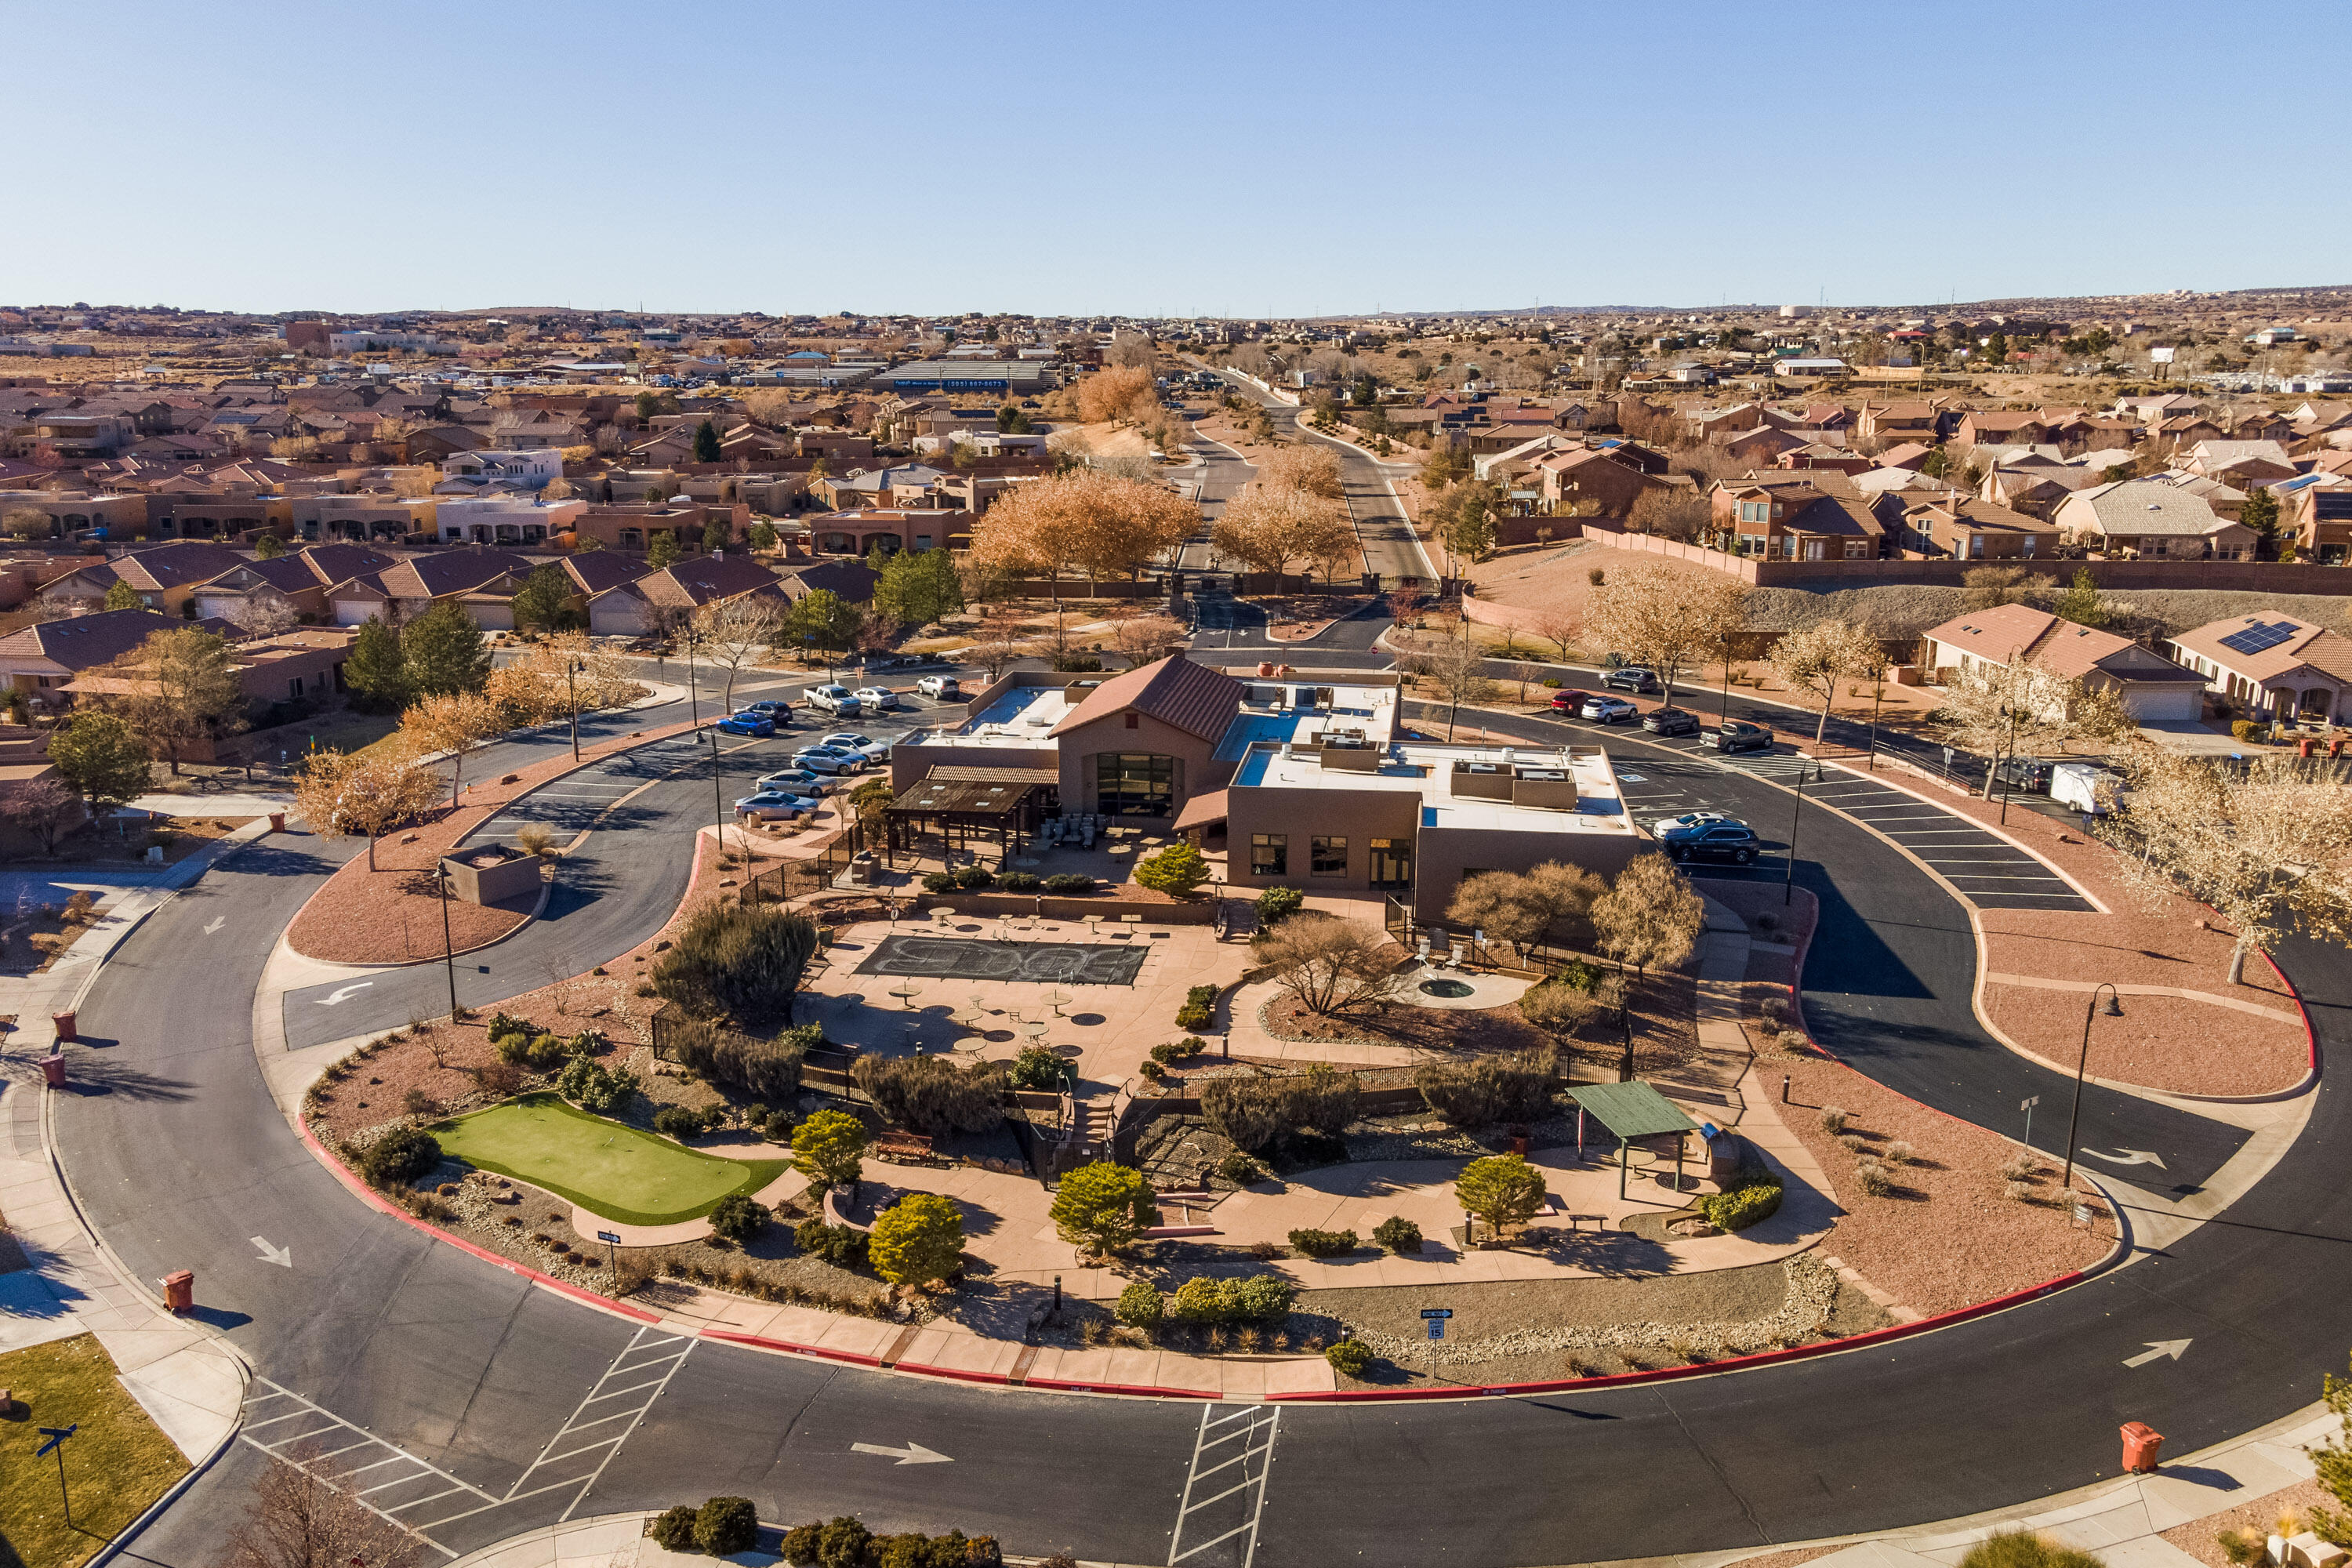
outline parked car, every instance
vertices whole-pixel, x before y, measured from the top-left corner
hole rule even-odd
[[[1729,721],[1706,731],[1702,737],[1701,745],[1727,752],[1748,750],[1768,751],[1773,743],[1772,731],[1764,727],[1743,721]]]
[[[805,692],[804,700],[811,709],[840,717],[862,716],[863,706],[858,698],[846,687],[836,683],[811,688]]]
[[[763,714],[779,726],[789,723],[790,703],[785,700],[761,700],[748,703],[743,711]]]
[[[1760,845],[1754,830],[1738,820],[1723,820],[1662,831],[1656,836],[1672,859],[1679,863],[1696,859],[1724,860],[1744,866],[1755,860]]]
[[[861,733],[838,731],[820,736],[817,744],[859,754],[871,762],[887,762],[891,752],[891,744],[887,742],[879,742]]]
[[[863,708],[876,711],[887,711],[899,707],[898,694],[889,689],[877,686],[867,686],[857,689],[854,695]]]
[[[940,701],[950,702],[961,700],[965,696],[956,677],[951,676],[934,675],[921,678],[917,682],[918,692],[925,698]]]
[[[1698,718],[1686,710],[1672,708],[1661,708],[1643,716],[1641,722],[1643,730],[1664,736],[1677,736],[1698,733],[1702,727]]]
[[[1998,768],[1998,780],[2017,789],[2032,793],[2043,793],[2050,787],[2054,763],[2052,759],[2026,756],[2011,756],[2003,759]]]
[[[763,793],[782,793],[815,798],[845,787],[842,780],[805,768],[795,767],[778,771],[762,776],[755,781],[755,790]]]
[[[2088,816],[2105,816],[2129,795],[2123,775],[2094,763],[2060,763],[2053,768],[2049,793],[2055,803],[2072,806]]]
[[[791,759],[793,766],[825,774],[857,773],[866,770],[866,759],[861,754],[827,746],[814,746],[796,752]]]
[[[764,791],[736,800],[734,805],[735,815],[764,819],[794,817],[814,812],[821,803],[812,798],[778,792]]]
[[[1706,810],[1696,810],[1660,819],[1650,825],[1653,834],[1663,834],[1668,831],[1697,827],[1718,822],[1737,822],[1738,819],[1727,813]]]
[[[763,738],[772,737],[775,731],[774,722],[765,715],[744,710],[719,721],[717,728],[723,732]]]
[[[1638,710],[1634,705],[1621,699],[1597,694],[1588,698],[1579,710],[1581,718],[1605,724],[1630,722],[1638,717]]]
[[[1579,689],[1563,689],[1551,693],[1549,706],[1554,711],[1574,715],[1579,711],[1591,694]]]
[[[1654,672],[1644,667],[1628,666],[1609,671],[1604,675],[1602,683],[1605,688],[1645,693],[1657,692],[1660,687]]]

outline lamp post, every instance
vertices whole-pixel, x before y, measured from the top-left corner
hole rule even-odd
[[[576,763],[580,761],[578,714],[575,677],[584,667],[583,662],[574,656],[566,663],[567,696],[570,710],[572,752]]]
[[[1795,863],[1799,820],[1802,801],[1802,788],[1806,779],[1806,764],[1812,762],[1811,754],[1800,751],[1801,767],[1794,784],[1795,796],[1792,805],[1791,824],[1784,872],[1784,908],[1792,903],[1793,889],[1793,868]]]
[[[718,848],[723,853],[725,849],[724,830],[726,820],[723,805],[722,770],[719,731],[715,727],[703,732],[709,740],[713,763],[714,791],[714,820]]]
[[[447,981],[451,1022],[456,1022],[459,1014],[454,974],[454,944],[448,910],[448,873],[445,863],[436,858],[435,870],[445,934],[445,964]]]
[[[2110,983],[2102,983],[2095,987],[2086,1005],[2085,1017],[2070,1120],[2062,1190],[2071,1191],[2071,1177],[2079,1124],[2079,1111],[2086,1067],[2092,1021],[2095,1012],[2100,990],[2107,992],[2106,1016],[2123,1017],[2116,988]]]

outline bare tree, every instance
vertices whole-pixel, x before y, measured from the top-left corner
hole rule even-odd
[[[1418,647],[1402,661],[1412,672],[1429,679],[1449,706],[1447,741],[1452,740],[1460,707],[1465,703],[1476,704],[1493,700],[1496,686],[1485,674],[1486,648],[1466,637],[1467,622],[1463,625],[1464,636],[1441,638]]]
[[[1398,956],[1385,931],[1370,923],[1303,912],[1260,934],[1253,942],[1253,957],[1272,971],[1276,984],[1318,1016],[1333,1016],[1395,996],[1403,983],[1396,971]]]
[[[1876,638],[1863,627],[1843,621],[1825,620],[1780,638],[1769,658],[1774,670],[1792,687],[1820,699],[1822,709],[1817,723],[1816,742],[1822,739],[1841,680],[1866,674],[1875,662],[1884,667]]]
[[[514,722],[499,702],[486,693],[457,692],[433,695],[421,700],[404,713],[401,728],[415,755],[438,752],[448,756],[453,763],[449,802],[453,810],[458,804],[464,756],[509,730]]]
[[[1731,639],[1744,627],[1748,590],[1742,584],[1710,574],[1699,574],[1644,560],[1618,570],[1588,597],[1584,619],[1585,646],[1611,649],[1653,670],[1662,686],[1664,704],[1673,705],[1675,688],[1685,676],[1708,661],[1727,657]]]
[[[299,616],[283,597],[246,595],[231,605],[226,619],[254,638],[276,637],[292,629],[299,624]]]
[[[2210,906],[2238,931],[2227,980],[2241,984],[2248,954],[2269,952],[2288,928],[2322,940],[2342,942],[2352,930],[2352,795],[2332,773],[2293,757],[2259,757],[2241,773],[2147,747],[2131,763],[2131,790],[2102,832],[2121,848],[2123,873],[2154,909],[2168,908],[2167,895],[2180,895]]]
[[[323,751],[310,754],[296,782],[296,810],[316,831],[332,836],[363,835],[368,840],[369,868],[375,869],[375,842],[386,832],[431,810],[439,798],[440,781],[436,773],[406,757]]]
[[[89,818],[81,797],[53,778],[40,778],[27,784],[0,802],[0,815],[12,826],[34,835],[40,840],[45,856],[54,857],[59,841]]]
[[[742,668],[754,660],[758,651],[774,643],[782,625],[785,612],[778,601],[766,595],[749,594],[700,605],[693,614],[692,622],[709,662],[726,670],[723,701],[732,710],[732,689]]]
[[[363,1563],[365,1568],[415,1568],[422,1555],[420,1540],[365,1507],[355,1498],[285,1458],[274,1456],[257,1485],[247,1517],[229,1531],[222,1568],[346,1568]]]
[[[1621,871],[1610,890],[1593,901],[1591,912],[1601,950],[1619,963],[1621,974],[1632,971],[1623,983],[1620,1011],[1624,1028],[1624,1051],[1620,1081],[1632,1079],[1633,1068],[1631,1005],[1643,978],[1649,969],[1669,967],[1687,958],[1704,924],[1704,903],[1685,876],[1662,854],[1639,855]]]
[[[1526,628],[1554,647],[1561,663],[1568,662],[1574,649],[1580,628],[1576,618],[1564,609],[1539,611]]]
[[[1931,723],[1946,743],[1989,758],[1980,795],[1990,799],[2002,757],[2062,748],[2079,740],[2108,744],[2128,742],[2137,736],[2137,721],[2113,689],[2092,689],[2080,681],[2039,669],[2019,656],[2003,664],[1981,663],[1959,668],[1948,679]]]
[[[1170,617],[1147,614],[1124,616],[1114,623],[1111,631],[1111,644],[1134,668],[1153,663],[1175,651],[1185,637],[1184,628]]]

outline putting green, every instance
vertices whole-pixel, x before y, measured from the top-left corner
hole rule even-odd
[[[479,1168],[532,1184],[610,1219],[631,1225],[663,1225],[701,1217],[730,1194],[757,1192],[774,1181],[789,1165],[785,1160],[746,1162],[711,1156],[583,1111],[551,1092],[529,1095],[429,1128],[446,1153]]]

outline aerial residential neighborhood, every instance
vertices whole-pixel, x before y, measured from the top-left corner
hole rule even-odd
[[[0,288],[0,1568],[2346,1568],[2352,1547],[2352,1111],[2329,1072],[2352,988],[2352,301],[2347,208],[2328,199],[2342,17],[2298,0],[2242,12],[1523,6],[1454,17],[1377,5],[1188,12],[583,5],[229,13],[134,4],[11,15],[26,180]]]

